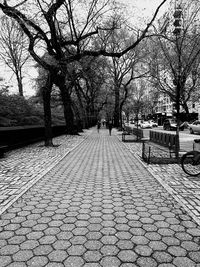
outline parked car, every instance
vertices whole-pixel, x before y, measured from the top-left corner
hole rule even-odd
[[[141,121],[140,127],[144,129],[145,128],[152,128],[152,126],[150,122],[148,121],[143,121],[142,123]]]
[[[151,120],[149,120],[149,124],[150,123],[152,127],[158,127],[158,125],[155,121]]]
[[[141,127],[141,122],[142,124],[143,120],[137,120],[139,121],[135,121],[135,126]]]
[[[197,120],[195,121],[191,124],[189,124],[189,130],[191,134],[196,133],[200,134],[200,121]]]
[[[176,120],[172,119],[165,119],[163,123],[163,129],[166,130],[176,130],[177,128],[177,124]],[[182,124],[179,126],[179,130],[182,130],[183,132],[184,128],[184,124]]]
[[[134,125],[135,124],[133,120],[130,120],[129,123],[130,124]]]

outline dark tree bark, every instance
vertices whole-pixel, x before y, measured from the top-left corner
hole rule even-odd
[[[44,117],[45,135],[45,146],[53,146],[53,142],[52,140],[53,136],[52,131],[52,126],[51,111],[51,107],[50,103],[51,99],[51,93],[53,82],[52,84],[51,74],[49,74],[45,85],[42,89],[43,106],[44,112]]]
[[[70,87],[66,85],[66,80],[65,75],[59,75],[56,77],[55,84],[59,87],[61,94],[61,96],[63,104],[64,110],[64,114],[66,125],[66,133],[69,134],[77,134],[77,130],[75,129],[74,120],[74,113],[73,113],[71,97],[69,91]]]
[[[87,128],[88,126],[86,115],[86,114],[82,100],[81,95],[80,87],[78,83],[75,83],[75,91],[77,96],[80,109],[80,113],[79,113],[83,128]]]
[[[114,116],[114,127],[118,128],[119,127],[120,117],[120,101],[119,96],[120,92],[119,91],[119,87],[117,86],[115,86],[115,101]]]
[[[16,72],[17,81],[18,85],[19,95],[23,97],[23,88],[22,79],[22,75],[21,71],[19,72],[20,73]]]

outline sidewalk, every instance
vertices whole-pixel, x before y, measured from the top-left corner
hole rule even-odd
[[[141,160],[142,150],[142,143],[125,143],[125,145],[130,151],[132,153],[141,161],[143,165],[161,184],[179,203],[190,215],[200,226],[200,176],[196,177],[192,177],[184,173],[184,172],[179,164],[162,164],[164,165],[156,164],[148,164]],[[190,142],[191,151],[192,149],[192,142]]]
[[[32,147],[28,148],[30,155],[28,159],[20,159],[20,153],[16,153],[15,157],[18,161],[22,175],[14,176],[19,183],[14,186],[20,187],[24,180],[29,190],[24,194],[15,202],[1,215],[0,226],[0,266],[32,266],[36,267],[45,266],[58,267],[62,266],[71,267],[87,266],[94,267],[98,266],[109,267],[128,267],[132,266],[149,267],[157,266],[162,267],[200,267],[200,228],[197,224],[184,210],[168,191],[157,180],[154,176],[159,174],[159,179],[163,178],[164,167],[162,174],[156,165],[148,170],[138,157],[139,144],[132,142],[128,148],[119,139],[118,132],[113,129],[113,135],[109,136],[107,130],[100,130],[99,134],[95,131],[88,132],[72,141],[66,150],[58,146],[59,153],[52,152],[53,156],[49,158],[49,153],[45,152],[46,157],[33,158]],[[27,168],[28,162],[36,163],[28,179],[22,170]],[[7,179],[12,185],[12,178],[18,167],[15,165]],[[13,154],[3,162],[6,167],[13,159]],[[31,187],[27,185],[32,181],[31,176],[35,174],[33,178],[37,182]],[[185,176],[184,181],[180,186],[185,186],[187,179]],[[149,171],[155,171],[153,175]],[[1,173],[6,170],[2,168]],[[39,179],[36,177],[39,172]],[[4,180],[3,174],[1,180]]]
[[[80,136],[62,136],[54,138],[53,142],[56,147],[48,148],[43,146],[44,142],[41,142],[8,152],[6,154],[4,158],[0,159],[0,215],[14,202],[35,183],[40,179],[64,157],[72,150],[83,141],[90,134],[91,130],[86,130],[84,134],[80,134]]]

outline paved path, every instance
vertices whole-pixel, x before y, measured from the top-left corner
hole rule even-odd
[[[54,138],[54,143],[55,147],[44,147],[43,142],[36,143],[25,147],[8,152],[5,157],[0,159],[0,215],[25,192],[35,183],[40,179],[64,157],[87,137],[90,132],[88,129],[85,133],[78,136],[69,136],[65,135],[58,137]]]
[[[129,150],[115,135],[109,136],[107,130],[101,130],[99,135],[95,132],[90,135],[69,154],[64,157],[29,190],[1,215],[0,226],[0,266],[20,267],[27,266],[41,267],[39,266],[58,267],[62,266],[71,267],[87,266],[94,267],[102,266],[109,267],[128,267],[132,266],[149,267],[157,266],[162,267],[200,267],[200,228],[165,189],[144,166],[136,155]]]
[[[184,173],[180,165],[176,164],[150,164],[144,163],[141,159],[142,151],[142,143],[125,143],[125,145],[134,155],[140,159],[143,165],[164,187],[179,203],[192,217],[200,226],[200,176],[194,177],[188,175]]]

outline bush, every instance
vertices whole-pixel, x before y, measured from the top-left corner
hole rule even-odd
[[[42,125],[44,124],[42,119],[40,117],[34,116],[27,116],[29,117],[25,117],[21,118],[21,119],[18,123],[18,125]]]
[[[0,127],[12,126],[39,125],[44,125],[44,120],[43,107],[38,98],[34,97],[31,98],[27,100],[27,99],[18,95],[10,95],[6,92],[0,90]],[[63,109],[59,107],[55,107],[57,108],[52,108],[52,124],[55,125],[66,123],[65,122],[63,114]]]

